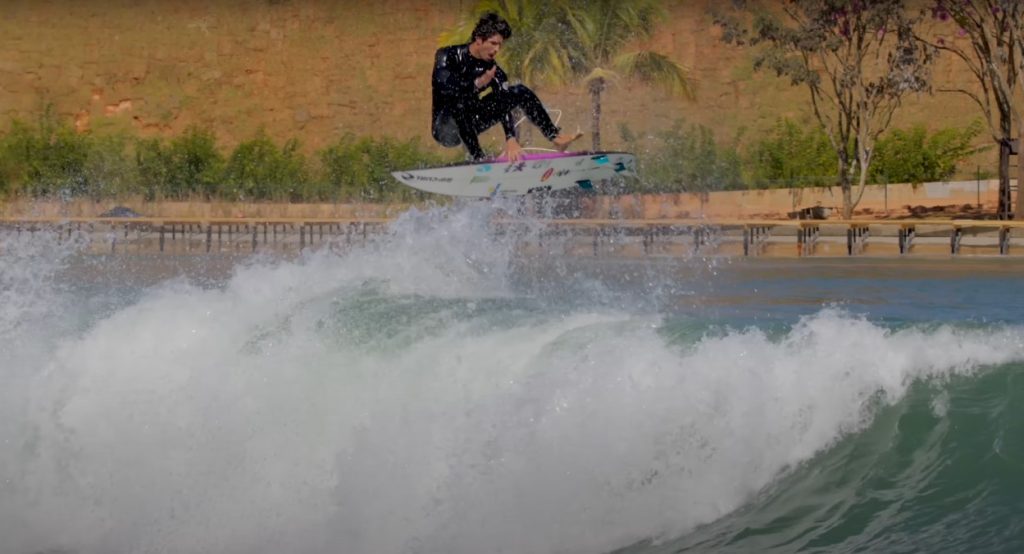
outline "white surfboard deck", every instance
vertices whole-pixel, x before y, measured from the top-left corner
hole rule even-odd
[[[405,185],[424,191],[443,195],[469,197],[489,197],[497,195],[515,196],[538,192],[571,189],[589,190],[619,175],[636,176],[636,160],[632,154],[621,152],[575,153],[532,153],[525,155],[523,160],[513,163],[500,159],[493,161],[459,164],[441,167],[392,172],[393,176]]]

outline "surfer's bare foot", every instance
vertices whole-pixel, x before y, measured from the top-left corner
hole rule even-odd
[[[572,135],[564,134],[560,134],[552,140],[553,143],[559,151],[565,151],[571,143],[583,136],[583,133],[578,132]]]

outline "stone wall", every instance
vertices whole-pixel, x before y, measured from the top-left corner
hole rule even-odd
[[[839,187],[808,187],[803,188],[713,192],[706,194],[681,193],[677,194],[606,196],[597,197],[588,207],[588,216],[598,218],[656,219],[667,218],[758,219],[786,219],[793,213],[806,208],[823,207],[832,219],[841,215],[842,195]],[[930,212],[934,209],[947,208],[945,215],[949,217],[974,217],[980,212],[990,214],[996,211],[998,200],[998,180],[982,180],[977,181],[943,182],[914,184],[867,185],[853,217],[903,217]]]
[[[686,193],[587,197],[582,201],[583,217],[594,218],[652,219],[674,218],[747,219],[786,219],[790,212],[817,206],[831,209],[831,217],[838,217],[842,194],[838,188],[811,188],[713,192],[703,195]],[[153,217],[197,218],[316,218],[393,217],[408,209],[408,205],[352,204],[247,203],[239,202],[146,202],[140,199],[96,202],[78,199],[67,202],[17,200],[0,204],[0,218],[41,217],[96,217],[116,206],[128,207],[140,214]],[[947,207],[957,207],[945,217],[972,217],[978,212],[995,213],[998,197],[998,180],[943,183],[868,185],[854,217],[909,217],[912,209]],[[969,205],[972,210],[962,210]]]

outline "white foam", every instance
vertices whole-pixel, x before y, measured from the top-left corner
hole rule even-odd
[[[400,342],[350,340],[337,317],[359,317],[359,310],[338,312],[374,282],[381,302],[415,303],[439,298],[458,303],[514,293],[503,285],[511,252],[483,236],[479,215],[460,212],[410,214],[384,243],[338,257],[321,253],[295,263],[253,265],[242,270],[221,290],[204,290],[178,281],[153,288],[138,301],[81,332],[45,338],[56,346],[14,370],[33,377],[17,390],[0,390],[0,403],[27,397],[0,439],[0,535],[7,551],[26,552],[63,548],[76,552],[344,552],[351,553],[462,552],[601,552],[651,537],[670,538],[735,509],[787,467],[799,463],[867,422],[873,402],[898,400],[911,382],[1024,358],[1021,329],[966,331],[946,327],[892,331],[833,308],[805,318],[779,341],[756,329],[733,330],[678,346],[658,333],[659,317],[592,310],[508,315],[497,320],[434,308],[439,330]]]

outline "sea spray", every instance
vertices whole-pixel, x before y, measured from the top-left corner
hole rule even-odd
[[[1002,323],[973,329],[950,325],[887,326],[840,308],[813,308],[779,332],[692,315],[685,324],[705,332],[676,333],[677,308],[638,303],[630,309],[599,300],[603,288],[566,286],[562,297],[550,293],[558,279],[545,279],[540,297],[518,279],[518,238],[487,232],[494,212],[483,205],[407,213],[384,237],[358,248],[309,254],[294,261],[269,260],[246,263],[218,287],[176,279],[152,286],[73,330],[43,326],[19,336],[28,346],[10,370],[27,378],[0,392],[11,423],[4,427],[0,532],[12,552],[62,550],[87,553],[141,551],[208,552],[600,552],[646,541],[669,540],[742,507],[776,479],[870,424],[878,410],[901,400],[914,383],[982,373],[992,366],[1024,360],[1021,327]],[[69,304],[58,286],[40,288],[41,321],[58,319]],[[681,287],[670,274],[664,286]]]

